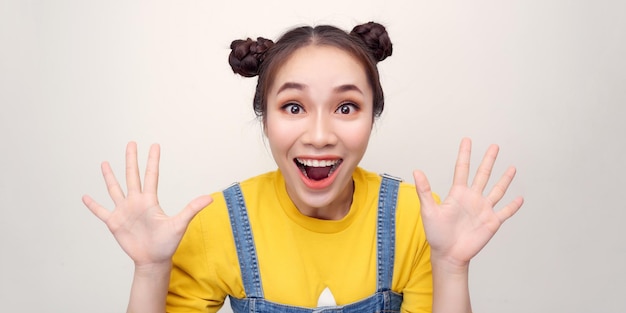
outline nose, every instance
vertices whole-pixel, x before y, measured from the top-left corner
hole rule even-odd
[[[338,139],[333,122],[331,117],[318,111],[315,115],[310,118],[307,129],[306,134],[303,138],[304,143],[312,146],[319,149],[337,144]]]

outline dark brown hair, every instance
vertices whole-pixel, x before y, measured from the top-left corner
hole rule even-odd
[[[267,106],[266,94],[271,86],[276,72],[297,49],[310,45],[324,45],[336,47],[347,52],[356,58],[364,67],[368,81],[373,91],[373,117],[381,116],[384,106],[384,97],[376,64],[392,54],[392,45],[385,28],[381,24],[370,22],[356,26],[350,33],[329,25],[322,25],[314,27],[306,26],[295,28],[287,32],[275,43],[271,40],[260,37],[255,41],[249,38],[245,40],[234,40],[231,44],[231,52],[229,56],[229,62],[234,72],[245,77],[259,76],[253,103],[253,107],[256,115],[264,120]]]

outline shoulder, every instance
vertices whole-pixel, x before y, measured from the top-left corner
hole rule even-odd
[[[393,179],[400,181],[398,189],[398,208],[404,208],[406,207],[413,208],[419,211],[420,203],[415,186],[412,182],[405,181],[398,177],[392,174],[381,174],[369,171],[359,167],[357,167],[353,176],[356,183],[360,183],[368,186],[369,189],[374,190],[378,194],[383,177],[384,176],[388,176]],[[440,198],[437,194],[433,193],[434,198],[438,202],[440,202]]]
[[[262,188],[269,188],[266,186],[273,186],[272,180],[275,180],[276,172],[274,171],[249,178],[240,182],[236,182],[210,195],[214,201],[198,213],[191,222],[187,232],[196,233],[203,233],[208,236],[208,232],[226,232],[230,233],[230,218],[228,212],[226,200],[224,196],[224,191],[233,185],[238,184],[246,199],[249,195],[253,197],[263,192]]]

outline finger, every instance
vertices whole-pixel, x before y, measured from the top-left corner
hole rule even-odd
[[[157,144],[153,144],[150,149],[146,169],[144,183],[144,192],[147,192],[156,194],[158,187],[159,168],[160,152],[160,146]]]
[[[110,212],[92,199],[89,195],[85,195],[81,198],[83,202],[91,212],[102,221],[105,222],[108,218],[110,214]]]
[[[124,193],[111,168],[109,162],[103,162],[101,165],[101,169],[109,195],[116,205],[125,198]]]
[[[175,216],[179,221],[185,228],[196,215],[203,209],[213,202],[212,197],[208,195],[204,195],[193,200],[180,212]]]
[[[478,191],[482,193],[488,182],[500,148],[496,145],[491,145],[486,152],[477,171],[472,184],[472,189]]]
[[[500,179],[494,186],[490,192],[487,196],[487,199],[494,205],[500,201],[506,192],[511,183],[515,176],[516,172],[515,167],[509,167]]]
[[[415,170],[413,173],[416,189],[420,202],[422,212],[428,214],[431,209],[437,206],[437,204],[433,196],[430,184],[428,180],[423,172],[419,170]]]
[[[453,185],[467,185],[467,180],[468,180],[470,164],[471,146],[471,140],[468,138],[463,138],[461,142],[455,168],[453,181]]]
[[[133,193],[141,193],[141,184],[139,176],[137,157],[137,146],[135,142],[129,142],[127,146],[126,153],[126,182],[129,195]]]
[[[501,222],[502,223],[512,216],[520,209],[524,202],[524,201],[523,197],[518,197],[510,203],[507,206],[500,210],[495,213]]]

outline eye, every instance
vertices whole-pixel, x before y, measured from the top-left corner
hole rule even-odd
[[[359,108],[356,104],[352,103],[345,103],[343,104],[342,104],[337,108],[336,113],[343,114],[350,114],[355,112],[359,110]]]
[[[300,114],[304,112],[304,110],[300,104],[294,103],[287,103],[289,104],[285,104],[282,108],[286,113],[296,115],[296,114]]]

